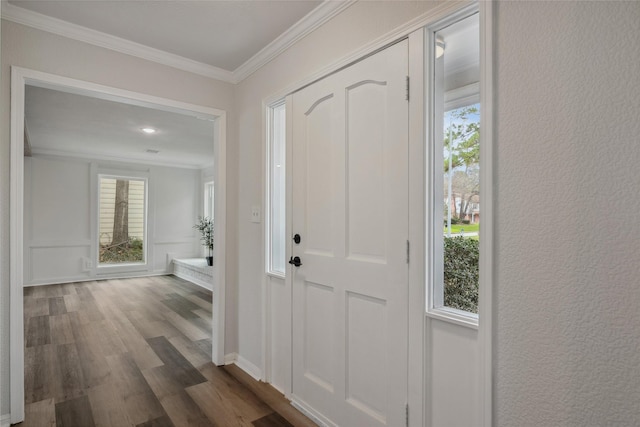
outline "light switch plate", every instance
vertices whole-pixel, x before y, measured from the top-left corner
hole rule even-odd
[[[261,219],[261,211],[259,206],[252,206],[251,215],[251,222],[256,223],[260,223]]]

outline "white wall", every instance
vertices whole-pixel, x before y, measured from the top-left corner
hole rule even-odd
[[[478,331],[469,327],[458,325],[438,319],[427,318],[425,328],[425,369],[428,380],[424,397],[425,405],[425,425],[437,427],[480,425],[479,372],[479,362]]]
[[[84,259],[91,259],[91,213],[90,209],[92,197],[90,176],[91,170],[89,162],[34,158],[28,157],[25,161],[24,260],[25,285],[46,282],[81,280],[89,278],[89,274],[84,272],[83,263]]]
[[[497,144],[497,217],[496,346],[495,350],[497,426],[568,426],[637,425],[640,421],[640,240],[638,229],[640,174],[640,2],[500,2],[497,6]]]
[[[198,215],[201,202],[200,181],[200,171],[167,167],[118,164],[111,162],[85,160],[36,155],[25,159],[25,199],[24,268],[25,285],[44,284],[104,278],[115,276],[171,273],[171,267],[167,254],[177,257],[191,257],[200,253],[199,235],[192,227]],[[147,211],[147,265],[121,267],[113,266],[97,268],[97,251],[96,238],[97,228],[96,205],[98,196],[97,175],[105,171],[148,178],[148,190]],[[92,265],[86,266],[86,260],[90,260]]]
[[[150,219],[148,231],[150,240],[152,239],[153,256],[151,260],[154,272],[166,271],[167,267],[168,253],[176,257],[195,256],[201,253],[200,234],[192,228],[200,213],[200,208],[202,201],[202,194],[200,190],[200,171],[196,170],[170,168],[166,167],[151,167],[149,187],[149,212],[154,216]]]
[[[9,198],[10,130],[9,126],[10,108],[10,66],[14,65],[105,85],[227,111],[227,161],[230,172],[237,169],[237,151],[233,142],[235,138],[234,89],[233,85],[211,79],[55,35],[3,20],[1,38],[0,139],[0,233],[3,237],[0,246],[0,292],[1,296],[0,317],[0,367],[2,382],[0,389],[0,414],[9,413],[9,306],[9,241]],[[235,351],[235,338],[237,327],[234,316],[236,302],[234,284],[236,280],[235,248],[236,228],[235,195],[237,191],[237,176],[231,173],[228,179],[227,246],[227,260],[226,323],[228,339],[226,353]]]

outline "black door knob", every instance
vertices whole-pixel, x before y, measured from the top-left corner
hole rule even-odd
[[[295,257],[291,257],[289,261],[289,264],[291,264],[297,267],[298,267],[302,265],[300,257],[296,256]]]
[[[295,234],[293,238],[293,239],[295,243],[295,244],[299,244],[301,240],[301,236],[299,234]]]

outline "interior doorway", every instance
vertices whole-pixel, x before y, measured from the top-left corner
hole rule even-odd
[[[212,192],[215,196],[215,238],[214,257],[216,265],[213,282],[213,309],[215,313],[212,320],[212,361],[218,365],[224,363],[225,277],[225,249],[226,199],[225,195],[226,173],[226,111],[175,101],[26,69],[13,66],[11,88],[11,161],[10,208],[10,356],[11,423],[20,422],[24,417],[24,332],[23,309],[24,263],[25,165],[24,161],[25,143],[25,95],[27,86],[48,89],[110,101],[121,102],[131,106],[144,107],[200,118],[209,118],[215,122],[211,136],[211,147],[214,153],[213,176],[216,188]]]

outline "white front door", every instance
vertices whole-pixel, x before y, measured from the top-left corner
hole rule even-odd
[[[293,393],[292,400],[327,424],[347,427],[404,426],[407,394],[408,300],[408,102],[406,98],[406,78],[408,71],[408,43],[406,39],[292,95],[292,232],[300,236],[299,244],[293,243],[292,255],[299,258],[301,266],[291,266],[293,289]]]

